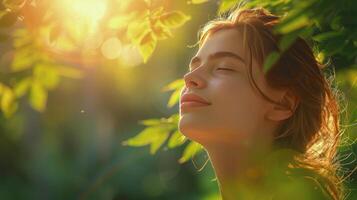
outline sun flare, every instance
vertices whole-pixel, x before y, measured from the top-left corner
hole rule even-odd
[[[70,0],[66,0],[62,2],[62,3],[66,10],[71,16],[76,18],[78,20],[83,20],[87,22],[94,23],[101,19],[105,14],[107,7],[107,1],[105,0],[74,0],[76,1]]]
[[[69,26],[75,26],[82,30],[90,30],[90,33],[95,33],[99,22],[105,15],[107,11],[108,5],[108,1],[106,0],[57,0],[56,4],[56,8],[58,15],[61,19],[61,21]],[[83,34],[88,34],[87,32]]]
[[[100,25],[100,20],[102,20],[104,16],[108,14],[108,8],[109,0],[56,0],[54,3],[54,14],[58,21],[61,28],[60,36],[57,40],[57,46],[60,50],[62,45],[63,47],[64,40],[70,43],[72,43],[76,46],[80,46],[91,49],[93,45],[89,44],[85,44],[89,41],[94,41],[94,39],[99,39],[98,35],[103,34],[99,27]],[[99,45],[95,45],[96,47]]]

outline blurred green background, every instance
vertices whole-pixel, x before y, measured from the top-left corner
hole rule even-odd
[[[134,199],[219,199],[219,192],[213,171],[209,163],[200,171],[208,157],[203,153],[196,154],[192,162],[178,163],[186,144],[171,148],[164,145],[154,154],[150,154],[149,145],[142,148],[123,146],[122,142],[136,135],[146,127],[137,122],[143,119],[168,117],[178,112],[178,104],[167,108],[167,103],[171,97],[171,93],[162,91],[163,86],[183,77],[187,70],[189,60],[197,49],[188,47],[197,42],[197,31],[205,23],[216,16],[218,8],[225,10],[238,1],[193,1],[189,3],[185,1],[157,1],[156,6],[164,5],[165,10],[180,10],[191,18],[171,32],[173,37],[158,41],[150,58],[144,63],[138,51],[135,59],[128,62],[138,64],[131,65],[125,62],[125,57],[120,60],[100,57],[96,54],[77,55],[82,49],[71,49],[71,56],[76,59],[65,60],[60,54],[49,62],[59,63],[79,71],[67,70],[68,77],[62,76],[54,88],[48,87],[45,93],[38,92],[33,84],[29,94],[21,94],[21,88],[16,102],[16,109],[12,110],[13,103],[2,99],[2,111],[0,118],[0,199],[115,199],[119,200]],[[335,31],[343,34],[331,34],[332,27],[322,23],[332,22],[317,15],[313,25],[320,24],[320,32],[308,33],[307,37],[327,32],[331,35],[316,37],[321,50],[328,49],[320,54],[325,59],[331,56],[331,68],[336,70],[337,86],[344,93],[348,107],[343,117],[346,130],[344,140],[348,142],[340,148],[340,156],[344,158],[343,167],[347,170],[352,170],[356,165],[357,144],[353,142],[356,138],[357,68],[357,29],[355,17],[352,13],[353,1],[345,1],[338,5],[332,1],[311,1],[319,4],[314,6],[329,5],[320,10],[309,9],[302,15],[311,16],[315,13],[323,15],[323,11],[328,12],[332,9],[341,10],[331,17],[351,17],[354,21],[335,20]],[[24,28],[36,32],[36,26],[43,26],[42,22],[34,25],[26,21],[29,16],[24,10],[17,12],[24,1],[3,1],[1,5],[0,31],[0,83],[15,88],[22,80],[34,73],[33,65],[38,65],[38,60],[23,69],[11,71],[16,54],[22,47],[16,46],[17,29]],[[280,12],[306,6],[293,1],[274,1],[250,1]],[[357,173],[353,172],[346,183],[351,190],[348,199],[357,199]],[[302,28],[308,29],[311,23],[299,23],[288,32],[301,35]],[[341,46],[340,37],[349,36],[350,41],[336,52],[330,52],[336,45]],[[7,26],[10,20],[5,18],[9,13],[16,14],[16,19],[11,26]],[[31,47],[33,52],[38,51],[46,55],[46,50]],[[38,72],[40,77],[48,77],[48,72]],[[134,10],[140,8],[134,3],[140,1],[132,0],[135,5]],[[342,32],[337,26],[345,26]],[[29,43],[38,44],[30,38]],[[120,31],[113,33],[119,37]],[[89,62],[90,58],[99,62]],[[30,33],[22,33],[27,37]],[[109,53],[114,50],[109,47]]]

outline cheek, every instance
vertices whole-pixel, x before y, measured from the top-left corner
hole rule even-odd
[[[259,126],[262,114],[263,103],[262,98],[255,93],[247,80],[242,79],[234,80],[212,80],[207,87],[207,94],[209,94],[212,104],[210,108],[197,110],[194,112],[185,113],[179,120],[179,129],[185,136],[197,142],[208,141],[216,141],[221,138],[230,138],[230,140],[241,139],[245,136],[255,131],[256,127]]]
[[[262,115],[262,111],[263,102],[261,97],[257,94],[246,80],[235,80],[233,81],[229,81],[218,83],[215,86],[216,95],[214,99],[216,104],[215,108],[215,112],[217,115],[217,119],[219,119],[225,126],[238,129],[239,131],[250,132],[251,130],[256,124],[260,119]]]

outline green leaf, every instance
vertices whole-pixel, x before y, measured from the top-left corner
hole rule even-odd
[[[297,37],[306,38],[310,38],[312,33],[313,28],[311,27],[304,27],[306,28],[299,29],[291,32],[287,34],[283,35],[282,36],[281,40],[279,42],[279,48],[281,51],[285,51],[286,50],[296,41]]]
[[[177,113],[172,115],[168,118],[168,122],[174,123],[176,126],[178,124],[180,116],[179,113]]]
[[[186,162],[192,157],[198,153],[203,149],[201,145],[199,143],[192,141],[186,146],[186,148],[184,150],[183,154],[179,160],[179,163],[183,163]]]
[[[340,31],[329,31],[331,32],[327,32],[321,33],[312,37],[313,40],[320,42],[330,39],[343,35],[344,34]]]
[[[293,31],[303,27],[309,25],[311,21],[309,19],[306,15],[302,15],[293,20],[288,23],[285,24],[281,26],[277,26],[277,29],[280,33],[285,34],[286,34]]]
[[[189,0],[188,3],[189,4],[200,4],[208,2],[210,0]]]
[[[290,34],[283,35],[282,38],[279,43],[279,48],[283,51],[284,51],[290,47],[296,40],[298,36],[297,34],[289,33]]]
[[[185,82],[184,81],[183,79],[178,79],[174,81],[163,87],[161,91],[163,92],[168,91],[175,90],[183,87]]]
[[[139,123],[143,125],[149,126],[160,125],[162,123],[162,119],[148,119],[144,120],[141,120]]]
[[[30,32],[25,29],[21,28],[17,28],[13,31],[12,35],[14,39],[13,41],[13,45],[16,49],[17,47],[17,51],[22,47],[33,43],[33,37],[32,39]]]
[[[163,6],[159,6],[161,7],[158,7],[153,10],[152,9],[151,16],[152,18],[156,18],[162,15],[163,11],[164,11],[164,7]]]
[[[282,18],[282,20],[279,24],[274,27],[273,32],[275,33],[286,34],[309,25],[314,22],[309,18],[309,13],[314,3],[314,1],[306,1],[308,2],[303,2],[299,4],[299,8],[293,9],[290,13],[289,11],[286,17]]]
[[[170,28],[176,28],[181,26],[189,20],[191,19],[191,17],[187,15],[180,11],[173,11],[165,13],[164,14],[160,16],[160,20],[163,25]]]
[[[135,136],[126,140],[122,142],[122,145],[135,146],[142,146],[150,144],[153,140],[154,136],[155,135],[162,129],[158,126],[154,126],[152,127],[148,127],[146,128]]]
[[[168,102],[167,107],[169,107],[169,108],[174,106],[175,104],[179,102],[181,91],[182,90],[178,89],[176,90],[172,93]]]
[[[15,85],[14,89],[14,93],[15,93],[17,97],[21,97],[24,96],[29,89],[32,83],[32,78],[28,77],[29,78],[25,78],[20,81]]]
[[[274,51],[270,53],[267,57],[264,62],[264,65],[263,70],[265,74],[276,62],[280,57],[280,54],[276,51]]]
[[[148,22],[144,17],[143,21],[135,21],[130,23],[127,30],[127,37],[131,40],[133,44],[139,44],[147,34],[151,32],[150,27]]]
[[[143,38],[140,43],[139,46],[139,50],[143,58],[143,62],[146,63],[152,54],[155,48],[157,43],[157,39],[156,38],[152,32],[148,32]]]
[[[53,66],[43,64],[39,64],[35,66],[34,71],[34,78],[41,82],[41,83],[47,90],[53,89],[58,86],[59,80],[59,76],[57,71],[55,67]]]
[[[153,140],[152,144],[151,142],[150,150],[150,154],[155,154],[160,147],[161,147],[168,137],[169,136],[169,132],[165,131],[167,132],[162,132],[156,136],[155,140]]]
[[[174,114],[168,118],[155,118],[143,120],[142,120],[138,123],[148,126],[157,126],[155,125],[167,126],[169,128],[173,128],[171,129],[177,128],[176,126],[178,122],[179,116],[179,114]]]
[[[32,107],[34,109],[40,112],[44,111],[45,107],[46,107],[47,95],[48,95],[46,89],[45,91],[45,87],[39,82],[34,80],[32,83],[29,100],[30,100],[30,104]]]
[[[15,53],[14,58],[11,65],[11,69],[13,72],[17,72],[22,71],[28,69],[32,67],[34,62],[36,61],[36,57],[32,51],[34,51],[30,48],[22,48],[15,51]]]
[[[137,146],[144,146],[150,144],[150,153],[153,154],[160,148],[169,135],[170,129],[164,126],[151,126],[153,127],[148,127],[135,136],[126,140],[122,142],[122,145]]]
[[[16,101],[16,97],[14,93],[10,88],[6,87],[4,89],[3,87],[1,102],[1,108],[6,118],[10,117],[17,109],[18,107],[18,105]]]
[[[173,132],[168,142],[168,147],[170,148],[174,148],[183,144],[187,141],[187,139],[179,130],[175,130],[177,131]]]
[[[158,40],[163,40],[168,38],[173,37],[173,35],[170,29],[162,24],[160,21],[157,21],[153,27],[152,26],[152,30],[154,34]]]

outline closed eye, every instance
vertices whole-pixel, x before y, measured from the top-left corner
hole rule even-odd
[[[235,70],[228,68],[217,68],[217,70],[224,70],[231,71],[235,71]]]

